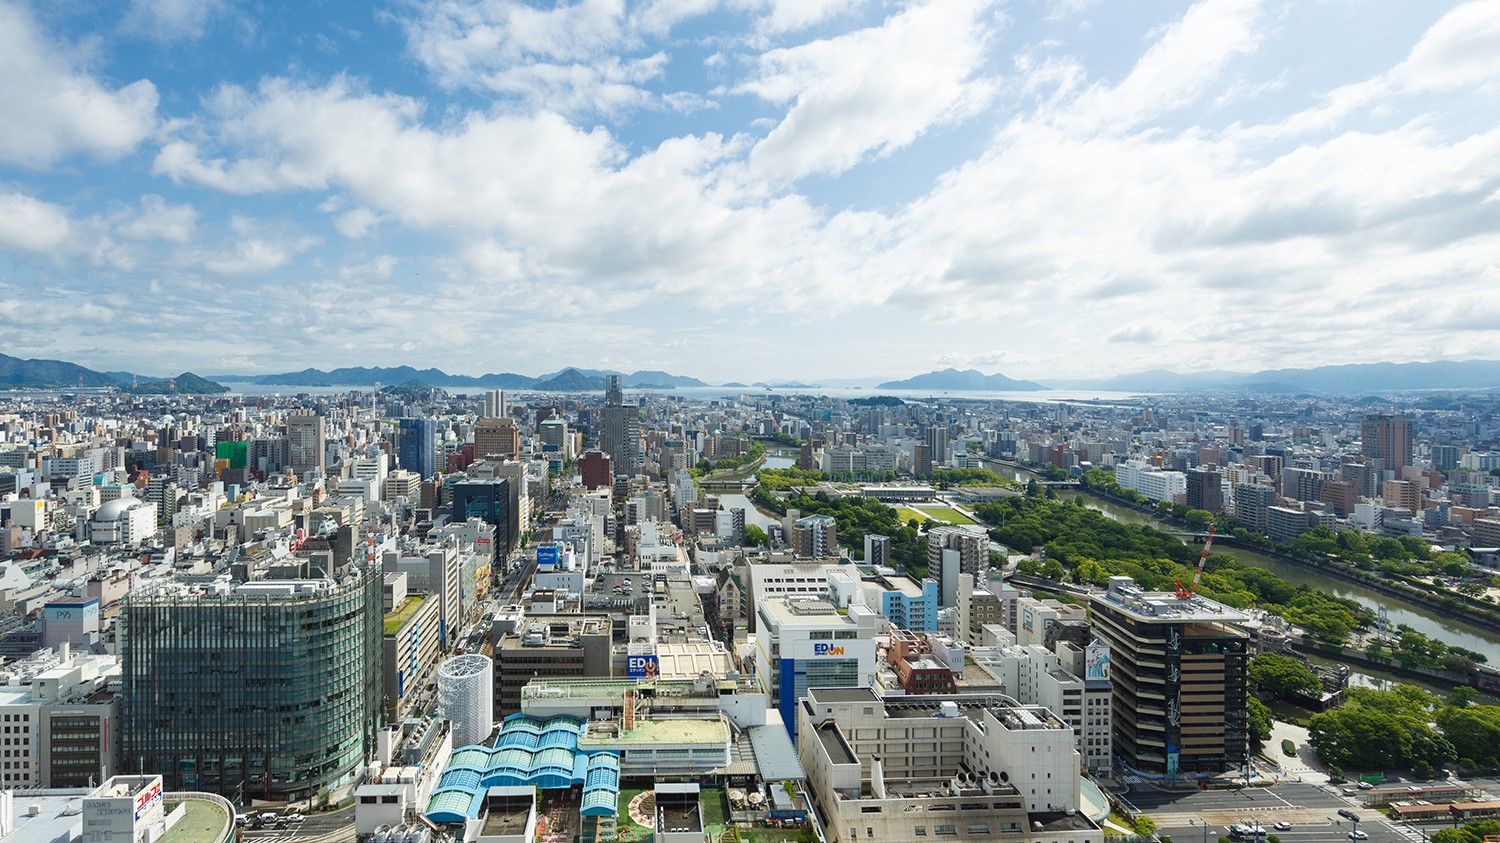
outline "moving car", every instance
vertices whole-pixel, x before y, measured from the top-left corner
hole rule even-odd
[[[1273,828],[1278,831],[1290,830],[1292,827],[1292,823],[1285,821],[1279,821],[1274,824]]]

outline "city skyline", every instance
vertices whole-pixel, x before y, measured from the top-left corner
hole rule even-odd
[[[1267,4],[1247,0],[1131,6],[1076,0],[1005,4],[981,0],[566,3],[548,12],[501,0],[316,8],[287,20],[238,2],[133,2],[103,9],[0,2],[0,78],[13,130],[0,140],[0,325],[15,338],[10,355],[71,361],[98,370],[266,374],[310,367],[415,365],[458,373],[555,371],[564,366],[665,370],[711,381],[904,377],[949,366],[1039,380],[1166,369],[1247,371],[1338,363],[1487,358],[1500,330],[1500,125],[1500,2]]]

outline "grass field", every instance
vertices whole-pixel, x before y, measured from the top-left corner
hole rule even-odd
[[[896,507],[899,516],[903,524],[914,517],[920,521],[931,520],[944,523],[959,525],[975,524],[974,520],[949,507],[916,505],[912,507],[902,506]]]

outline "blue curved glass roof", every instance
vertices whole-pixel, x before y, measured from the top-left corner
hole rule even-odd
[[[585,726],[582,719],[562,716],[542,720],[522,714],[507,718],[491,747],[467,746],[454,752],[427,806],[426,817],[436,823],[456,823],[478,817],[483,804],[483,795],[489,787],[507,785],[533,785],[547,790],[583,785],[583,813],[591,816],[615,814],[618,806],[619,758],[613,753],[580,754],[577,741]]]

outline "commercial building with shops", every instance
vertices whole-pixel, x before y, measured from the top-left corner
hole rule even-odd
[[[126,769],[161,770],[170,789],[213,791],[241,803],[253,798],[283,801],[326,798],[359,778],[381,719],[382,577],[356,567],[337,580],[266,580],[236,584],[225,580],[207,584],[170,581],[130,593],[119,620],[124,694],[122,764]]]

